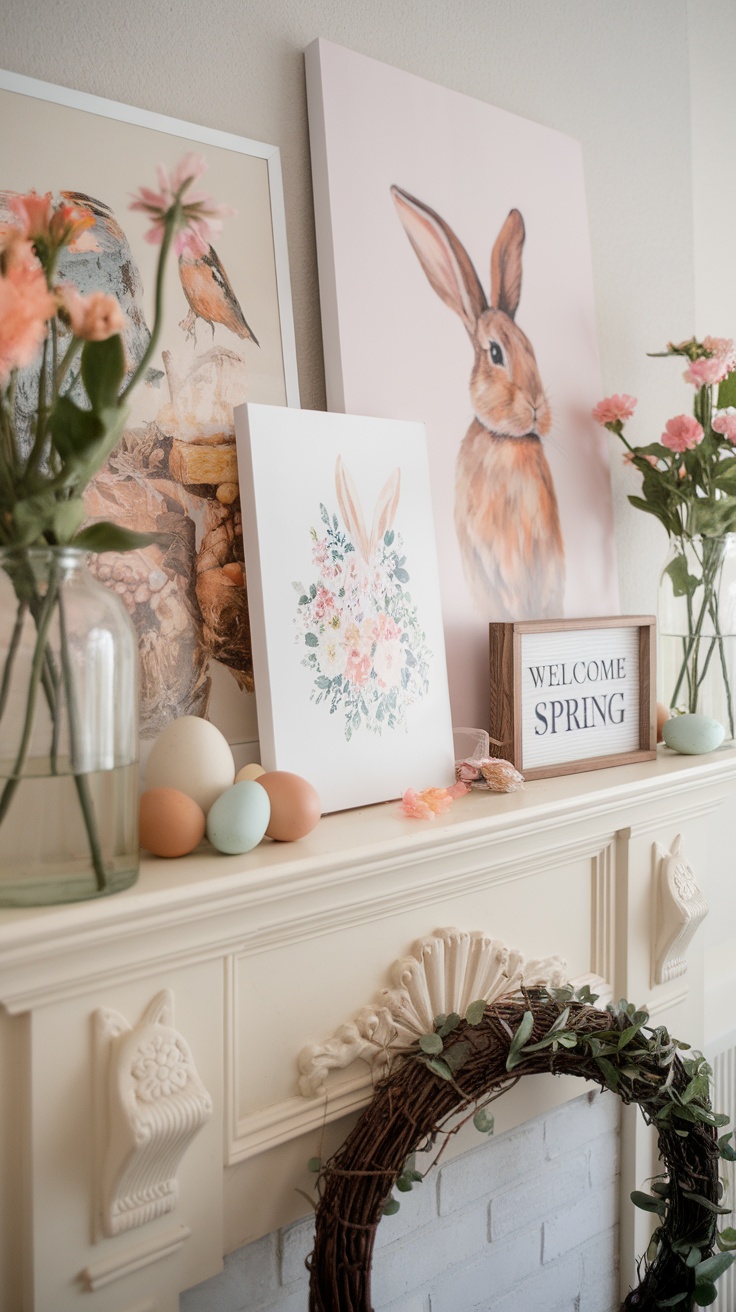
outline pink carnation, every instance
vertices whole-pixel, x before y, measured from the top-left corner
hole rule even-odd
[[[662,445],[675,452],[683,452],[695,448],[703,440],[704,432],[699,422],[692,415],[682,414],[667,421],[666,430],[660,438]]]
[[[123,333],[126,325],[125,316],[115,296],[98,291],[85,295],[81,294],[73,284],[62,284],[58,289],[62,306],[69,320],[73,332],[76,337],[90,341],[103,341],[114,335]]]
[[[48,290],[44,273],[34,255],[30,243],[11,236],[2,254],[4,271],[0,278],[0,385],[4,386],[13,370],[31,364],[46,336],[48,320],[56,313],[55,297]]]
[[[615,394],[600,401],[591,413],[594,420],[604,426],[631,418],[638,399],[625,394]]]
[[[723,380],[729,372],[729,368],[726,362],[721,358],[715,357],[702,357],[692,361],[683,375],[684,380],[697,388],[713,385]]]
[[[736,444],[736,410],[733,406],[726,409],[717,411],[712,420],[712,427],[714,431],[724,436],[731,442]]]
[[[702,345],[705,349],[711,352],[712,355],[722,360],[727,371],[730,372],[736,369],[736,350],[733,339],[728,339],[708,336],[703,339]]]

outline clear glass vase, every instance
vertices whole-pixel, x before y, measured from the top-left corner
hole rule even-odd
[[[736,647],[736,535],[729,534],[719,537],[673,538],[660,580],[658,611],[658,697],[669,708],[708,716],[723,724],[727,740],[735,737]]]
[[[135,632],[121,599],[89,574],[84,552],[68,547],[0,548],[0,906],[32,906],[94,898],[116,892],[134,883],[138,873],[138,656]]]

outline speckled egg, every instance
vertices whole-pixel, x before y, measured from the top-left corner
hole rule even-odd
[[[321,816],[321,803],[318,793],[311,783],[299,775],[284,771],[271,771],[258,776],[257,784],[270,796],[271,816],[266,832],[267,837],[280,841],[294,841],[305,836],[314,829]]]
[[[225,789],[232,785],[235,773],[233,754],[225,736],[211,722],[195,716],[183,716],[169,723],[157,738],[151,751],[146,769],[146,782],[149,788],[168,787],[180,790],[196,801],[206,814],[213,803]]]
[[[205,814],[199,804],[182,791],[169,787],[156,787],[143,793],[140,799],[140,843],[143,848],[159,857],[172,858],[187,855],[201,842],[205,833]]]
[[[720,746],[725,736],[724,727],[718,722],[706,716],[695,714],[688,714],[679,716],[673,716],[663,724],[663,738],[666,745],[678,753],[692,755],[707,754]]]
[[[271,808],[269,797],[265,790],[253,780],[241,780],[225,790],[212,805],[207,816],[207,836],[212,844],[219,852],[227,854],[241,854],[252,850],[263,839],[270,818]]]

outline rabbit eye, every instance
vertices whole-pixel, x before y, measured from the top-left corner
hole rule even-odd
[[[503,352],[499,344],[493,340],[489,340],[488,348],[491,360],[496,365],[504,365],[504,359]]]

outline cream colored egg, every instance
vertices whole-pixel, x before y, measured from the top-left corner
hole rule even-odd
[[[266,772],[259,763],[249,763],[242,767],[235,776],[235,782],[247,781],[248,780],[253,781],[257,779]]]
[[[232,751],[224,735],[210,722],[195,716],[184,716],[171,722],[158,736],[151,751],[146,770],[146,781],[148,788],[166,787],[177,789],[194,799],[206,814],[213,803],[234,781],[235,769]]]

